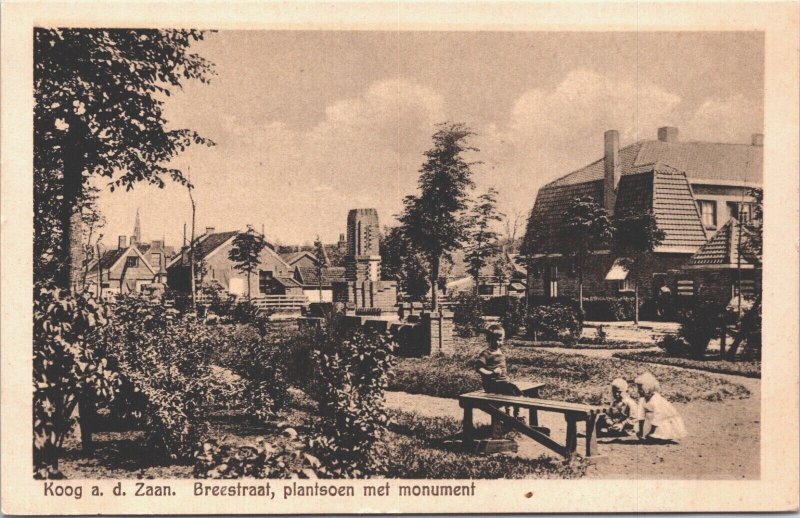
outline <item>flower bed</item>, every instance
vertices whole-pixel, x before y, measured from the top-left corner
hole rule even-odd
[[[526,379],[546,383],[540,394],[543,398],[592,404],[599,404],[610,399],[609,384],[616,376],[632,380],[645,369],[651,371],[661,383],[663,395],[670,401],[685,402],[698,399],[714,401],[731,398],[747,397],[750,393],[745,387],[712,376],[686,371],[681,371],[658,365],[648,365],[646,369],[638,362],[616,358],[597,358],[521,348],[507,350],[509,375],[513,379]],[[388,390],[425,394],[433,396],[454,398],[463,393],[480,389],[481,383],[478,374],[473,370],[471,357],[463,356],[416,359],[401,359],[393,370]]]
[[[752,378],[761,378],[761,362],[753,360],[741,360],[734,362],[713,357],[707,357],[703,360],[681,357],[668,356],[664,351],[658,350],[654,351],[648,351],[616,353],[612,356],[622,359],[659,364],[668,365],[717,373],[737,375]]]

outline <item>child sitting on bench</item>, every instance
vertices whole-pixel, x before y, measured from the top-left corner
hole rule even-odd
[[[481,376],[483,387],[486,392],[505,393],[505,387],[509,382],[507,375],[507,365],[505,356],[502,350],[505,334],[503,327],[498,324],[492,324],[487,331],[488,348],[481,352],[476,363],[476,369]]]
[[[638,434],[639,438],[647,442],[660,443],[674,442],[688,435],[682,419],[673,405],[661,396],[659,382],[651,373],[646,372],[634,379],[641,397],[640,404],[640,429]]]

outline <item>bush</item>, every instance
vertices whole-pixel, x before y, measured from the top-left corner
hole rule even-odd
[[[33,431],[34,473],[37,478],[61,478],[58,466],[58,453],[65,438],[75,424],[74,411],[76,406],[87,400],[91,406],[96,401],[112,400],[119,382],[116,371],[109,366],[102,350],[97,350],[91,336],[95,331],[106,323],[107,311],[103,304],[86,295],[76,295],[50,285],[37,284],[34,291],[33,322]],[[87,429],[82,425],[81,433],[86,435]],[[82,414],[82,419],[90,417]]]
[[[483,318],[482,301],[478,296],[470,292],[464,292],[457,295],[453,309],[454,313],[454,323],[456,334],[462,337],[470,337],[474,336],[483,329]]]
[[[265,337],[252,335],[236,341],[232,348],[232,353],[223,366],[231,370],[245,380],[245,390],[241,397],[245,410],[246,415],[260,423],[264,423],[275,417],[276,413],[285,407],[288,399],[288,384],[286,380],[286,359],[280,343],[276,343]]]
[[[150,446],[163,450],[172,459],[191,460],[196,445],[206,432],[206,405],[219,384],[210,362],[212,350],[218,343],[212,327],[206,326],[190,318],[169,319],[164,306],[133,297],[119,297],[110,322],[97,336],[98,349],[105,351],[111,365],[117,369],[123,382],[113,409],[120,419],[132,418],[144,427]]]
[[[586,297],[583,302],[583,306],[585,314],[585,320],[592,321],[622,321],[633,320],[634,314],[635,299],[632,297]]]
[[[726,318],[726,312],[725,305],[713,300],[708,299],[697,301],[692,309],[683,311],[680,316],[680,326],[678,336],[689,344],[692,357],[697,358],[703,358],[711,339],[719,335]]]
[[[581,335],[582,325],[577,311],[570,307],[559,304],[549,306],[537,306],[530,309],[530,313],[526,323],[528,336],[538,340],[556,340],[568,344],[574,344]]]
[[[327,476],[353,478],[384,474],[386,469],[386,459],[379,450],[379,445],[385,435],[389,419],[385,405],[384,395],[388,380],[388,371],[393,363],[394,344],[387,335],[357,329],[347,334],[344,339],[339,340],[327,338],[324,349],[312,351],[312,356],[319,380],[316,393],[312,395],[319,403],[318,417],[313,423],[309,444],[311,451],[319,457]]]
[[[495,297],[484,301],[483,308],[483,313],[488,316],[493,316],[500,317],[500,321],[506,333],[506,337],[510,338],[517,335],[524,324],[525,316],[525,312],[524,299],[511,296],[505,296],[501,297]]]
[[[259,440],[255,445],[238,447],[219,443],[213,439],[205,440],[195,454],[194,477],[204,479],[269,478],[285,479],[294,478],[317,478],[316,472],[319,468],[319,461],[311,455],[302,451],[302,443],[293,439],[297,437],[295,430],[287,427],[281,434],[290,439],[287,443],[270,443],[263,439]]]
[[[682,338],[669,334],[664,336],[657,342],[657,346],[665,352],[665,354],[671,357],[685,357],[689,356],[691,352],[689,344]]]

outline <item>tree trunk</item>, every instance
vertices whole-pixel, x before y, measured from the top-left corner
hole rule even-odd
[[[634,285],[634,293],[635,295],[634,300],[635,304],[634,311],[634,324],[638,327],[639,321],[639,292],[638,288],[639,288],[638,280],[635,280]]]
[[[81,140],[76,122],[72,122],[63,143],[63,153],[62,157],[63,169],[63,208],[61,214],[62,238],[62,251],[65,261],[61,278],[57,281],[61,287],[74,292],[78,291],[81,281],[83,261],[81,204],[83,189],[83,179],[82,172],[84,167]]]
[[[249,302],[251,299],[251,273],[248,269],[247,274],[247,298]]]
[[[526,323],[530,313],[530,308],[531,286],[532,275],[531,271],[533,266],[533,262],[528,259],[526,267],[526,276],[525,299],[525,315]]]
[[[188,190],[191,203],[192,213],[191,233],[189,246],[190,278],[191,311],[196,314],[197,309],[196,304],[196,291],[195,268],[195,258],[194,254],[195,238],[195,227],[196,205],[191,191],[192,187],[190,186]]]
[[[579,308],[581,313],[583,314],[584,309],[583,304],[583,272],[582,268],[581,268],[578,273],[579,295]]]
[[[87,396],[81,396],[78,406],[82,450],[84,454],[90,454],[94,452],[93,437],[93,433],[96,417],[96,411],[95,404],[92,397]]]

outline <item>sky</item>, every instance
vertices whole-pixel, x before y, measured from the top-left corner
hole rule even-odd
[[[416,192],[419,169],[438,122],[464,122],[477,133],[470,142],[479,149],[467,158],[482,162],[474,167],[475,196],[493,186],[499,191],[499,209],[511,217],[528,214],[539,186],[602,157],[604,130],[619,129],[621,146],[643,139],[655,139],[658,126],[678,126],[681,140],[750,143],[751,134],[763,132],[764,34],[754,32],[646,33],[275,31],[220,31],[191,48],[216,64],[216,75],[210,84],[188,83],[167,100],[164,113],[172,128],[192,128],[217,143],[214,147],[195,147],[171,162],[190,176],[197,205],[197,228],[213,227],[220,231],[262,226],[269,241],[284,244],[310,244],[318,234],[324,242],[335,242],[345,230],[348,209],[376,207],[382,224],[394,224],[404,196]],[[144,240],[165,238],[168,245],[181,245],[184,224],[192,221],[187,189],[170,183],[163,189],[143,184],[128,192],[103,190],[99,205],[106,219],[103,243],[115,247],[118,235],[130,235],[138,208]]]

